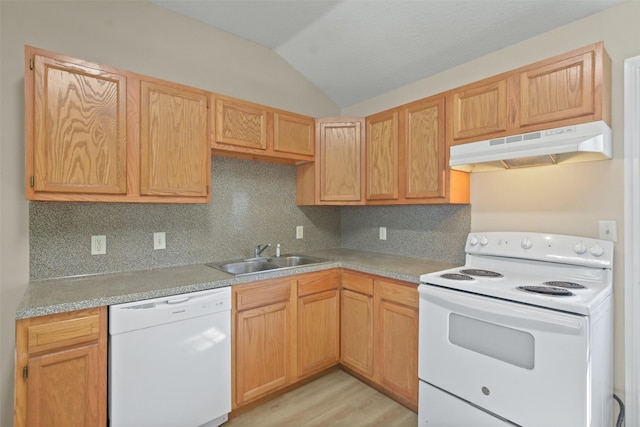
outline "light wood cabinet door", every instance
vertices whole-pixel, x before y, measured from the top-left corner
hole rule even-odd
[[[417,408],[418,384],[418,295],[416,287],[383,280],[376,280],[376,317],[375,347],[377,350],[376,377],[381,385],[403,399],[412,407]]]
[[[452,138],[456,140],[481,136],[507,130],[507,82],[505,78],[487,83],[483,81],[478,84],[469,85],[453,91],[451,98],[452,102],[452,117],[448,118],[452,121]]]
[[[210,158],[207,134],[207,98],[205,92],[176,85],[166,85],[141,81],[141,132],[140,145],[141,195],[207,197],[210,179]]]
[[[317,169],[317,180],[319,184],[319,196],[320,202],[360,202],[362,198],[362,189],[364,178],[363,174],[364,168],[364,140],[363,136],[364,124],[363,120],[331,121],[318,120],[316,125],[318,134],[319,156]]]
[[[313,118],[299,115],[276,112],[274,115],[274,151],[278,152],[295,154],[313,156],[315,151],[315,127]]]
[[[298,344],[297,371],[298,377],[303,377],[336,364],[339,359],[339,309],[339,293],[337,289],[308,295],[298,299]]]
[[[405,198],[409,199],[426,198],[445,198],[446,153],[444,121],[444,96],[424,103],[414,103],[403,109],[405,123],[404,154],[404,162],[399,170],[404,171],[405,187]]]
[[[290,318],[291,312],[290,303],[286,301],[236,313],[236,319],[235,338],[236,342],[236,381],[235,386],[236,402],[238,406],[286,385],[290,382],[289,358],[291,337],[290,326]]]
[[[594,52],[590,51],[579,55],[557,61],[553,63],[522,72],[520,76],[520,125],[524,126],[548,122],[552,122],[590,114],[594,113]]]
[[[107,320],[106,307],[19,320],[16,325],[16,362],[14,423],[16,427],[35,426],[104,426],[107,422]]]
[[[26,69],[27,135],[27,171],[28,177],[27,198],[34,200],[33,192],[89,193],[94,194],[127,194],[127,165],[126,112],[127,80],[125,76],[112,71],[61,58],[52,53],[52,57],[37,55],[32,56],[33,71]]]
[[[393,110],[371,116],[366,119],[367,126],[366,143],[367,147],[366,154],[367,200],[397,200],[399,192],[398,179],[398,110]]]
[[[346,366],[364,375],[369,378],[373,378],[373,364],[374,360],[373,353],[373,323],[374,325],[373,297],[346,289],[342,289],[341,314],[341,363]]]
[[[259,105],[232,98],[216,95],[215,98],[215,135],[214,148],[221,144],[232,147],[226,147],[227,150],[235,146],[259,150],[267,150],[267,109]]]

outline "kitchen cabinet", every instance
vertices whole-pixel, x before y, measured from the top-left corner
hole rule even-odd
[[[418,298],[417,285],[385,279],[379,279],[375,281],[376,293],[375,303],[376,317],[376,328],[374,341],[377,351],[376,378],[379,383],[412,409],[417,410],[418,392]]]
[[[233,286],[232,382],[233,396],[232,405],[235,409],[320,372],[338,363],[339,359],[339,270],[332,269]]]
[[[211,121],[214,125],[211,145],[213,154],[217,155],[294,164],[300,162],[308,162],[314,160],[315,151],[314,122],[313,118],[284,111],[254,103],[221,95],[210,94],[211,102],[215,107],[211,113]]]
[[[384,278],[354,271],[344,270],[342,281],[341,363],[349,371],[384,393],[390,396],[413,410],[417,410],[418,384],[418,293],[416,284]]]
[[[292,321],[291,292],[292,278],[286,277],[233,287],[233,333],[232,338],[234,355],[232,373],[233,409],[290,383],[292,378],[291,365]]]
[[[209,192],[210,174],[210,160],[207,130],[207,97],[204,91],[173,84],[141,81],[141,132],[140,145],[141,195],[199,197],[206,198]]]
[[[364,144],[364,118],[329,118],[316,120],[316,162],[299,165],[296,172],[297,185],[297,205],[341,205],[360,204],[364,203],[363,193],[362,189],[365,181],[364,172],[365,157]]]
[[[107,314],[106,307],[95,308],[18,320],[16,324],[16,362],[14,423],[16,427],[31,426],[104,426],[107,422]]]
[[[332,366],[338,363],[340,355],[339,314],[340,310],[339,277],[337,270],[328,270],[301,276],[297,282],[298,289],[297,338],[297,377],[304,377]]]
[[[458,144],[519,134],[601,120],[610,123],[611,72],[611,60],[600,42],[452,90],[447,94],[449,125],[449,144]]]
[[[342,278],[341,327],[341,351],[340,360],[341,364],[369,378],[373,378],[373,328],[374,324],[373,291],[373,278],[347,270],[343,270]]]
[[[399,153],[398,120],[399,112],[395,109],[367,117],[366,122],[366,200],[397,200],[399,189],[398,181],[399,171],[398,157]]]
[[[27,46],[25,52],[26,196],[27,200],[58,201],[180,203],[205,203],[209,202],[210,158],[207,140],[207,107],[205,93],[195,89]]]

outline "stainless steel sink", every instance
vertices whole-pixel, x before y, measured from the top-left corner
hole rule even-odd
[[[325,259],[308,256],[290,254],[292,255],[284,255],[280,257],[264,257],[209,263],[205,265],[235,275],[244,275],[258,273],[271,270],[277,270],[305,265],[314,264],[329,261]]]

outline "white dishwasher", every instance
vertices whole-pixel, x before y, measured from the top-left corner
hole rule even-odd
[[[109,415],[111,427],[215,427],[225,422],[231,409],[231,288],[222,288],[109,306]]]

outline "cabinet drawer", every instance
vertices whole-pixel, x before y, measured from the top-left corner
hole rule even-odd
[[[278,279],[239,287],[235,289],[236,297],[236,309],[240,311],[263,306],[273,304],[279,302],[288,301],[290,297],[290,280]]]
[[[96,314],[84,317],[65,319],[48,323],[36,324],[28,326],[27,333],[28,341],[27,348],[29,354],[52,349],[79,344],[86,342],[97,341],[100,336],[100,316]]]
[[[414,286],[410,284],[404,285],[392,282],[382,280],[378,280],[376,284],[381,300],[391,301],[411,307],[418,308],[419,296],[417,290],[417,285]]]
[[[373,294],[373,279],[365,275],[345,270],[342,274],[342,287],[359,293],[372,296]]]
[[[338,277],[337,270],[329,270],[327,271],[323,271],[302,276],[298,281],[298,296],[300,297],[325,291],[336,289],[338,288]]]

